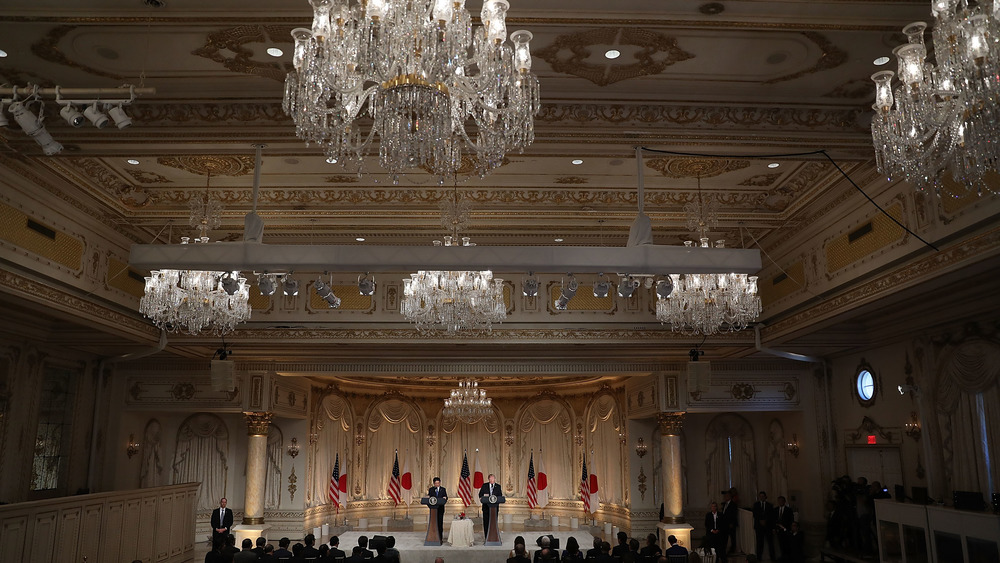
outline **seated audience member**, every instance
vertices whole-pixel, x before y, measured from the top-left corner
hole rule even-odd
[[[525,546],[525,551],[526,555],[530,558],[531,554],[526,549],[526,543],[524,537],[519,535],[515,537],[514,542],[514,548],[511,549],[508,555],[508,559],[516,556],[516,546],[519,544]]]
[[[640,557],[647,561],[654,561],[663,553],[657,543],[657,538],[655,534],[649,533],[646,538],[646,544],[640,551]]]
[[[514,549],[512,551],[513,555],[507,559],[507,563],[530,563],[530,559],[526,551],[523,541],[520,543],[515,543]]]
[[[277,550],[275,550],[273,555],[275,559],[279,561],[286,560],[290,560],[293,556],[292,552],[288,548],[290,544],[290,538],[284,537],[279,540],[278,545],[279,546]]]
[[[801,531],[798,522],[793,522],[787,536],[787,541],[788,551],[784,559],[785,563],[804,563],[805,559],[804,554],[804,535]]]
[[[601,542],[600,553],[596,559],[596,563],[613,563],[614,559],[611,553],[611,546],[609,542]]]
[[[319,551],[315,548],[316,537],[312,534],[307,534],[304,539],[305,544],[301,556],[304,559],[313,559],[319,557]]]
[[[386,549],[385,554],[389,563],[400,563],[400,553],[395,547],[396,542],[395,537],[390,535],[386,539],[385,543]]]
[[[684,547],[679,545],[676,536],[670,535],[667,539],[669,546],[664,553],[668,558],[672,556],[679,556],[686,557],[688,554],[688,550]]]
[[[542,536],[536,541],[539,548],[534,555],[533,561],[536,562],[543,560],[547,560],[551,559],[552,551],[550,548],[551,544],[551,538],[548,536]]]
[[[439,557],[437,557],[436,559],[435,557],[434,563],[444,563],[444,562],[443,558]]]
[[[601,546],[603,542],[599,537],[595,536],[593,539],[593,548],[588,550],[586,553],[586,559],[595,559],[600,556],[601,550]]]
[[[253,551],[254,543],[251,539],[245,538],[242,542],[242,550],[234,555],[233,560],[234,563],[256,563],[259,559],[256,553]]]
[[[301,543],[297,541],[292,547],[293,560],[300,561],[303,559],[302,554],[305,546]]]
[[[572,536],[567,539],[566,547],[562,555],[561,561],[567,562],[572,561],[581,561],[584,559],[584,555],[581,551],[578,542],[575,537]]]
[[[232,561],[235,554],[240,552],[240,548],[236,547],[236,539],[234,535],[228,534],[226,537],[226,544],[222,551],[223,557],[223,561],[227,562]]]
[[[628,544],[628,550],[622,558],[623,563],[639,563],[641,560],[639,549],[640,545],[638,540],[635,538],[630,538]]]
[[[266,544],[266,538],[262,537],[258,537],[256,540],[256,545],[252,551],[254,551],[259,559],[264,553],[264,548]]]
[[[339,548],[340,540],[338,536],[332,536],[329,542],[330,547],[329,556],[331,560],[339,558],[345,558],[346,556],[345,552]]]
[[[614,557],[621,557],[625,555],[628,551],[628,537],[626,533],[619,531],[617,534],[618,545],[614,546],[610,554]]]
[[[263,549],[263,553],[258,561],[270,563],[276,561],[273,554],[275,550],[273,544],[266,544]]]
[[[698,553],[694,551],[690,551],[688,555],[688,563],[701,563],[701,557]]]
[[[361,535],[358,539],[358,545],[353,550],[353,555],[360,555],[364,559],[371,559],[374,557],[374,553],[368,549],[368,539],[366,535]]]
[[[329,558],[329,546],[325,543],[320,545],[317,549],[319,553],[318,560],[321,563],[329,563],[330,559]]]
[[[221,563],[223,559],[222,556],[222,551],[224,544],[221,538],[214,539],[212,549],[205,555],[204,563]]]

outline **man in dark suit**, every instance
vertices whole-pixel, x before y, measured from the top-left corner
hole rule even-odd
[[[684,547],[679,545],[676,536],[670,535],[667,539],[669,546],[663,554],[669,558],[672,556],[680,556],[687,557],[689,551]]]
[[[586,553],[586,559],[595,559],[599,557],[601,553],[601,547],[603,542],[600,537],[595,536],[593,539],[593,548],[588,550]]]
[[[438,501],[436,512],[437,512],[437,517],[438,529],[443,538],[444,531],[443,529],[444,509],[448,498],[446,488],[441,486],[441,481],[440,477],[434,477],[433,482],[433,486],[428,489],[428,497],[436,497]]]
[[[496,483],[495,474],[488,474],[488,482],[483,484],[479,491],[479,498],[481,499],[485,496],[495,495],[499,497],[503,495],[500,485]],[[488,537],[490,528],[492,524],[489,512],[489,506],[484,503],[482,509],[484,533],[484,537]]]
[[[621,558],[629,551],[628,544],[628,535],[624,532],[618,531],[617,537],[618,545],[614,546],[611,552],[611,556]]]
[[[722,490],[723,500],[719,510],[723,516],[724,522],[724,531],[726,535],[726,546],[730,551],[734,550],[736,538],[738,521],[738,508],[729,490]]]
[[[775,561],[773,536],[774,522],[775,517],[773,505],[767,501],[767,497],[766,492],[760,491],[758,495],[758,499],[754,504],[752,510],[754,521],[754,527],[756,535],[756,556],[758,561],[762,561],[763,550],[763,546],[766,541],[771,561]]]
[[[339,543],[340,541],[338,536],[332,536],[329,542],[330,547],[329,556],[331,560],[339,558],[346,558],[346,553],[339,549]]]
[[[717,563],[725,563],[726,559],[726,545],[727,535],[724,528],[725,524],[725,517],[719,512],[717,503],[713,502],[710,505],[710,510],[705,516],[706,542],[709,548],[715,548]]]
[[[319,552],[315,545],[316,539],[313,534],[307,534],[304,539],[305,546],[302,552],[302,558],[313,558],[319,556]]]
[[[273,558],[280,561],[286,559],[290,561],[293,555],[289,549],[290,543],[290,539],[286,537],[282,537],[278,542],[279,548],[273,553]]]
[[[233,523],[233,514],[232,510],[227,508],[227,499],[223,497],[220,501],[220,508],[213,511],[211,518],[211,525],[213,538],[213,542],[217,540],[225,541],[225,538],[230,534]]]
[[[777,537],[782,559],[783,561],[787,559],[789,549],[787,541],[794,519],[794,513],[790,506],[788,506],[784,496],[777,496],[777,505],[774,510],[775,512],[775,524],[774,531]]]
[[[264,549],[266,545],[266,538],[262,537],[258,537],[255,542],[255,546],[252,551],[258,555],[258,559],[262,557],[264,553]]]

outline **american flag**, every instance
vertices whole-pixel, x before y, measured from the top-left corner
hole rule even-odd
[[[401,490],[400,475],[398,457],[398,450],[394,455],[394,462],[391,476],[388,488],[388,494],[395,504],[399,504],[401,500]]]
[[[341,506],[339,480],[340,482],[339,467],[339,454],[338,452],[336,459],[331,478],[329,488],[329,499],[338,510]]]
[[[460,479],[458,489],[458,493],[464,504],[467,507],[472,504],[472,495],[470,474],[470,470],[467,457],[467,453],[463,455],[463,462],[460,475]]]
[[[584,456],[582,475],[580,485],[580,492],[583,502],[584,509],[587,514],[591,513],[591,499],[589,483],[589,477],[586,464],[586,459]]]
[[[536,479],[533,461],[533,451],[529,460],[529,464],[527,482],[527,497],[529,509],[537,508],[537,498]]]

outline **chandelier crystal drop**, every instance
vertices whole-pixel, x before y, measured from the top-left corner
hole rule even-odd
[[[757,320],[762,310],[757,285],[757,277],[745,274],[726,273],[722,274],[670,274],[670,282],[660,281],[667,289],[661,292],[659,285],[657,292],[656,317],[660,322],[671,326],[672,331],[690,335],[701,334],[706,336],[722,332],[733,332],[742,330]],[[700,248],[710,248],[708,238],[702,238]],[[724,248],[724,241],[720,240],[715,243],[715,248]],[[686,241],[684,246],[694,248],[693,241]]]
[[[421,331],[442,330],[453,333],[467,330],[476,331],[482,330],[491,331],[493,323],[499,323],[506,319],[506,304],[504,300],[503,279],[494,277],[491,271],[421,271],[409,275],[410,279],[403,279],[404,291],[401,303],[401,313]],[[445,236],[444,246],[457,246],[452,236]],[[467,246],[473,245],[468,237],[462,237],[462,245]],[[442,241],[435,241],[435,246],[440,246]]]
[[[455,174],[463,165],[463,152],[471,156],[476,170],[482,176],[503,163],[506,153],[523,149],[534,141],[533,117],[539,110],[539,89],[537,77],[531,73],[530,31],[514,31],[508,44],[505,19],[509,4],[504,0],[485,0],[482,10],[482,27],[474,28],[464,0],[309,0],[314,10],[313,28],[292,30],[294,45],[293,68],[286,78],[283,109],[296,123],[296,134],[307,142],[322,146],[329,161],[363,168],[362,158],[378,149],[380,165],[394,176],[419,167],[441,177]]]
[[[948,170],[959,189],[981,194],[985,192],[998,193],[984,182],[985,173],[995,171],[1000,153],[1000,47],[1000,0],[931,0],[934,19],[930,50],[923,40],[927,23],[915,21],[902,29],[909,41],[893,50],[898,62],[898,82],[893,86],[894,71],[880,71],[871,76],[876,86],[875,114],[871,128],[879,172],[889,177],[900,176],[921,190],[933,187],[939,194],[959,197],[968,192],[943,193],[941,179]],[[933,62],[925,60],[929,52],[933,52]]]
[[[140,301],[139,311],[162,330],[195,335],[210,328],[215,334],[223,335],[232,332],[238,324],[248,320],[251,312],[249,301],[249,283],[238,271],[231,272],[165,269],[152,271],[150,276],[145,278],[145,292]],[[208,243],[208,237],[198,237],[195,242]],[[182,244],[189,244],[189,237],[182,237]]]
[[[455,418],[464,423],[473,424],[481,420],[492,413],[492,400],[486,396],[486,390],[478,388],[478,384],[473,378],[458,381],[458,387],[451,390],[449,398],[444,399],[443,416],[447,418]]]

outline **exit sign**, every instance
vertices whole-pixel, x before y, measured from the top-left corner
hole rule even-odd
[[[871,445],[875,445],[877,443],[875,435],[868,435],[867,438],[867,444]]]

